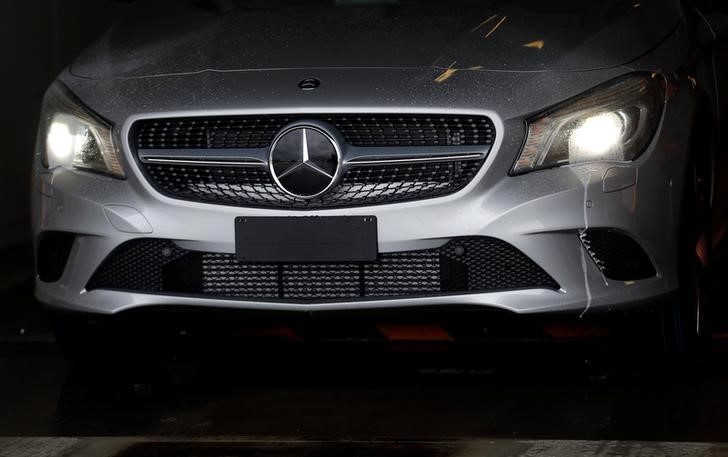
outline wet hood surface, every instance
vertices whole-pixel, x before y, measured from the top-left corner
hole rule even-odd
[[[450,68],[504,71],[577,71],[612,67],[630,62],[647,52],[671,32],[677,24],[677,16],[671,0],[553,0],[452,0],[448,1],[402,0],[138,0],[129,10],[126,16],[72,64],[71,71],[77,76],[96,79],[142,77],[200,72],[208,70],[225,71],[307,68]]]

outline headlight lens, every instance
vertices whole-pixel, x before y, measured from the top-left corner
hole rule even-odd
[[[38,143],[42,164],[48,168],[64,167],[86,169],[100,172],[123,178],[124,174],[118,157],[111,126],[85,107],[60,83],[56,82],[49,89],[44,100]]]
[[[665,80],[660,76],[639,73],[630,75],[604,85],[564,103],[527,121],[528,133],[524,147],[512,171],[513,175],[541,169],[571,164],[598,161],[612,161],[625,162],[634,160],[642,154],[652,140],[661,119],[665,101]]]

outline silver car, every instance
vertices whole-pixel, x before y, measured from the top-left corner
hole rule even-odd
[[[65,69],[45,95],[33,170],[32,209],[37,259],[36,295],[62,323],[161,307],[301,312],[350,310],[483,307],[517,314],[564,313],[579,316],[666,304],[661,316],[674,347],[682,351],[700,334],[703,274],[709,257],[711,210],[721,83],[714,64],[717,37],[726,23],[721,12],[703,2],[662,0],[544,1],[286,0],[141,0],[131,5],[125,17]],[[81,326],[56,325],[60,339],[84,343]]]

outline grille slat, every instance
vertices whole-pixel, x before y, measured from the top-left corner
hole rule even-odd
[[[185,251],[169,240],[143,239],[130,241],[117,248],[102,264],[88,283],[87,289],[113,289],[152,293],[167,293],[257,301],[263,300],[330,301],[419,297],[457,293],[470,293],[512,289],[535,288],[559,289],[558,284],[542,269],[517,249],[503,241],[485,236],[453,239],[441,248],[381,254],[376,262],[348,263],[280,264],[242,263],[232,254]]]

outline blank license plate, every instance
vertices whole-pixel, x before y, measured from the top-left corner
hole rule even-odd
[[[236,252],[238,260],[242,262],[283,263],[375,261],[378,255],[378,236],[376,216],[334,216],[332,217],[238,217],[235,221]]]

